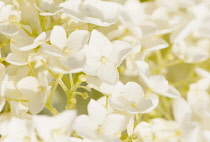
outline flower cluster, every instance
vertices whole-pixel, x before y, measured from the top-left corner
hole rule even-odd
[[[210,137],[210,16],[210,0],[204,0],[71,0],[0,0],[0,142],[210,142]]]

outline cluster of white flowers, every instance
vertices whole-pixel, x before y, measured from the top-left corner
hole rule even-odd
[[[210,142],[210,17],[210,0],[0,0],[0,142]]]

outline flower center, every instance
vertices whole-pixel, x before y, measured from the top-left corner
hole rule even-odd
[[[102,56],[100,60],[101,63],[104,64],[109,60],[104,56]]]
[[[17,18],[15,15],[10,15],[9,18],[9,22],[14,23],[16,22]]]
[[[31,140],[29,136],[25,136],[27,137],[24,137],[24,142],[30,142]]]
[[[97,130],[99,133],[103,133],[103,127],[100,125],[99,125]]]
[[[136,108],[137,106],[137,104],[135,102],[131,104],[131,107]]]
[[[70,52],[70,49],[68,48],[64,48],[63,51],[66,55],[67,54]]]

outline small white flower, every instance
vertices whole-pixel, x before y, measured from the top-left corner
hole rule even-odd
[[[120,5],[114,2],[103,1],[99,0],[83,0],[85,1],[79,0],[69,0],[65,2],[60,4],[60,7],[63,7],[63,12],[70,16],[71,18],[76,19],[85,23],[91,23],[100,26],[108,26],[116,22],[118,19],[119,14],[120,10]]]
[[[33,142],[37,142],[36,132],[35,131],[35,127],[32,121],[31,120],[23,119],[16,117],[11,117],[11,115],[9,114],[5,115],[1,115],[0,132],[1,136],[1,140],[5,142],[13,142],[11,141],[20,142],[29,141]]]
[[[56,14],[62,10],[62,8],[58,7],[58,5],[53,1],[55,0],[41,0],[40,3],[40,7],[38,7],[38,6],[34,4],[37,9],[38,9],[40,13],[39,14],[43,16],[52,16]]]
[[[72,131],[72,127],[71,129],[74,120],[76,116],[76,111],[74,110],[71,111],[69,110],[61,113],[60,114],[53,117],[48,116],[44,115],[36,115],[32,117],[33,122],[34,121],[36,128],[38,134],[40,138],[47,142],[56,142],[60,141],[65,142],[69,141],[69,137]]]
[[[208,39],[202,39],[198,40],[193,38],[193,39],[188,38],[187,40],[182,40],[172,46],[172,50],[175,55],[180,59],[181,59],[187,63],[197,63],[202,62],[207,60],[210,56],[209,52],[210,50],[209,45],[210,47],[210,43]],[[196,40],[198,41],[195,41]]]
[[[117,68],[121,63],[124,58],[131,50],[131,45],[125,42],[121,41],[115,41],[111,42],[101,33],[96,30],[93,30],[90,38],[89,45],[85,52],[87,60],[86,62],[86,66],[84,68],[84,72],[92,76],[96,76],[101,80],[107,83],[112,85],[116,84],[119,79],[119,74],[117,70]]]
[[[180,93],[174,87],[169,85],[167,80],[166,80],[164,76],[160,75],[158,75],[150,76],[150,71],[149,66],[146,62],[139,60],[140,61],[136,61],[136,63],[138,70],[140,78],[142,79],[149,89],[151,89],[154,93],[162,95],[167,97],[174,98],[179,97],[180,95]]]
[[[56,72],[63,73],[73,73],[82,71],[83,67],[85,63],[85,56],[82,50],[85,46],[85,45],[89,38],[89,32],[85,30],[78,30],[71,33],[68,37],[67,39],[66,34],[66,32],[63,27],[59,26],[54,26],[54,27],[51,33],[50,38],[51,45],[47,44],[43,44],[42,49],[45,53],[49,54],[49,65],[52,70]]]
[[[133,118],[131,119],[130,120],[127,127],[127,132],[130,138],[131,136],[133,141],[134,142],[140,142],[138,141],[145,142],[154,142],[153,139],[153,134],[152,127],[149,123],[145,122],[143,122],[139,123],[134,129],[134,120]]]
[[[119,94],[114,94],[109,98],[109,102],[112,107],[117,109],[119,110],[126,111],[133,114],[144,113],[148,111],[149,109],[153,107],[153,104],[151,98],[148,97],[148,98],[145,97],[144,92],[140,85],[139,85],[136,83],[132,82],[128,82],[124,87],[122,91],[123,92],[117,93]]]
[[[106,141],[113,142],[118,142],[122,141],[114,134],[116,134],[124,130],[125,126],[126,118],[124,115],[116,114],[108,114],[106,109],[102,106],[97,103],[96,101],[91,99],[91,100],[88,105],[88,115],[81,115],[77,117],[73,126],[73,128],[81,137],[92,141],[103,142],[108,142]]]
[[[51,88],[52,87],[48,86],[48,83],[46,79],[43,74],[40,73],[38,77],[38,79],[32,76],[29,76],[21,79],[17,84],[17,89],[24,95],[28,97],[29,101],[29,110],[32,114],[36,114],[40,112],[44,107],[46,103],[46,101],[50,92]]]
[[[12,5],[6,5],[4,2],[0,1],[0,33],[10,36],[12,36],[18,33],[19,27],[18,29],[18,25],[16,25],[16,22],[20,22],[21,18],[21,12],[13,7]]]

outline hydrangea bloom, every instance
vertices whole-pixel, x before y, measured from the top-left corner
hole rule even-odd
[[[1,0],[0,5],[0,142],[210,142],[210,44],[210,0],[73,0]]]

